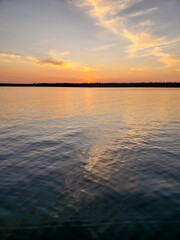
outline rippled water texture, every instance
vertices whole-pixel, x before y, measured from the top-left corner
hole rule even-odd
[[[159,239],[180,239],[180,103],[180,89],[130,89],[110,88],[106,89],[94,88],[5,88],[0,88],[0,185],[0,239],[87,239]]]

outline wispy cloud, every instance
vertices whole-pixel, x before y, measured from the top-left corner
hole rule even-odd
[[[178,59],[172,55],[170,54],[164,53],[162,52],[162,48],[158,47],[151,50],[149,50],[143,55],[146,56],[152,55],[157,57],[160,62],[164,63],[167,67],[171,67],[175,65],[180,62],[180,59]]]
[[[89,50],[92,51],[100,51],[114,47],[118,45],[117,43],[112,43],[114,44],[107,44],[96,48]]]
[[[145,27],[149,27],[154,25],[155,23],[151,20],[148,19],[139,23],[139,26],[144,28]]]
[[[100,26],[108,30],[116,35],[121,39],[122,38],[128,39],[132,43],[127,47],[127,51],[130,57],[135,57],[137,51],[142,51],[146,54],[147,49],[151,48],[153,53],[152,55],[156,56],[158,60],[169,66],[175,64],[180,61],[169,54],[157,51],[156,47],[164,45],[173,44],[176,40],[167,41],[165,36],[158,36],[153,33],[152,29],[144,31],[144,27],[149,27],[155,24],[155,23],[148,19],[136,24],[133,30],[133,24],[129,25],[128,21],[132,18],[144,15],[148,15],[159,9],[156,7],[144,9],[141,11],[132,11],[134,5],[144,0],[112,0],[114,1],[106,0],[72,0],[74,4],[78,7],[94,20],[96,25]],[[114,45],[107,45],[93,50],[98,51],[108,48]],[[138,56],[144,56],[143,54]]]
[[[70,54],[70,51],[64,51],[66,52],[62,52],[61,55],[61,56],[65,56]]]
[[[146,9],[142,11],[137,11],[137,12],[126,15],[126,17],[130,18],[135,17],[136,17],[148,14],[154,12],[156,10],[158,10],[158,8],[149,8],[151,9]]]
[[[121,12],[126,9],[127,9],[138,2],[143,1],[141,0],[115,0],[111,1],[107,0],[74,0],[73,3],[78,7],[84,11],[87,15],[95,20],[96,25],[100,26],[109,30],[115,34],[121,36],[122,32],[122,28],[124,25],[125,21],[125,17],[119,14]]]
[[[34,62],[38,61],[37,58],[30,56],[25,56],[25,58],[32,62]]]
[[[25,56],[22,54],[11,53],[5,52],[0,52],[0,56],[5,57],[10,57],[17,58]]]
[[[144,1],[142,0],[115,0],[111,1],[107,0],[74,0],[73,3],[82,10],[90,17],[94,20],[96,25],[100,26],[109,30],[115,34],[119,36],[123,36],[123,29],[127,27],[126,26],[128,19],[152,13],[158,9],[157,7],[145,9],[141,11],[131,11],[131,13],[124,13],[124,11],[130,9],[131,7],[139,2]],[[150,21],[148,22],[144,22],[144,25],[150,25]]]
[[[46,58],[40,59],[30,56],[27,55],[14,53],[0,52],[0,57],[2,58],[6,57],[7,58],[16,57],[20,59],[22,63],[28,63],[42,67],[47,66],[48,66],[60,69],[71,69],[76,71],[85,72],[92,72],[96,70],[89,67],[83,65],[77,62],[74,62],[70,60],[66,60],[61,58],[53,51],[49,51],[49,54],[50,56]],[[70,52],[67,51],[65,55],[66,55]]]
[[[92,72],[96,70],[88,67],[83,67],[81,71],[84,72]]]
[[[54,52],[50,51],[50,53],[51,57],[44,59],[38,59],[34,57],[22,54],[12,53],[4,52],[0,52],[0,57],[4,57],[17,58],[21,59],[25,63],[29,63],[41,66],[52,66],[58,68],[69,68],[73,66],[73,63],[69,62],[71,61],[66,61],[58,57],[58,55]]]
[[[36,61],[33,63],[41,66],[43,66],[48,65],[58,67],[64,67],[66,64],[64,60],[59,60],[47,59],[44,59]]]
[[[131,32],[126,29],[124,29],[124,36],[131,41],[132,44],[128,46],[127,51],[130,55],[132,57],[138,51],[142,50],[146,50],[149,48],[153,49],[159,46],[163,46],[170,45],[174,43],[176,43],[180,41],[180,38],[177,38],[169,41],[165,40],[165,37],[157,37],[157,36],[150,33],[144,32],[142,32],[135,34]]]
[[[65,60],[58,56],[59,55],[55,53],[57,52],[51,50],[50,52],[49,50],[49,53],[50,57],[43,59],[30,58],[31,61],[32,59],[32,63],[40,66],[51,66],[57,68],[73,68],[75,65],[76,64],[70,61],[66,60]],[[64,52],[64,55],[66,55],[70,53],[71,52],[68,51]],[[61,55],[63,55],[62,52]]]
[[[131,44],[128,48],[128,52],[132,55],[137,51],[139,50],[146,49],[152,47],[154,47],[162,43],[164,39],[165,38],[159,37],[157,37],[149,33],[143,32],[136,34],[134,34],[130,32],[126,29],[124,29],[124,36],[132,42],[132,46]]]

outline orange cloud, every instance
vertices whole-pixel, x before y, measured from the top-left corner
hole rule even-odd
[[[130,40],[133,44],[129,46],[128,51],[132,57],[136,51],[142,50],[148,48],[154,47],[160,44],[162,44],[162,42],[164,39],[165,38],[160,38],[153,35],[149,33],[143,32],[142,32],[138,34],[134,34],[130,32],[126,29],[124,29],[124,36]]]
[[[147,56],[152,55],[158,57],[158,61],[159,61],[165,64],[166,66],[171,67],[176,64],[180,62],[180,59],[175,58],[174,56],[166,53],[163,53],[161,48],[157,47],[151,50],[148,50],[146,54],[142,55],[145,56]]]
[[[92,69],[88,67],[83,67],[83,70],[80,71],[85,72],[92,72],[96,70],[94,69]]]
[[[144,32],[143,32],[139,34],[133,34],[127,30],[124,30],[124,36],[130,40],[133,44],[128,47],[128,52],[132,58],[135,54],[135,52],[142,50],[145,50],[145,53],[139,56],[141,56],[142,57],[152,55],[158,58],[158,61],[164,63],[167,67],[171,67],[176,64],[180,62],[180,59],[175,58],[174,56],[169,54],[165,53],[162,52],[162,47],[157,47],[160,46],[167,45],[177,41],[179,41],[179,39],[176,39],[172,41],[164,41],[164,38],[160,38],[148,33]],[[151,48],[151,50],[146,50],[149,48]]]
[[[44,66],[47,65],[59,68],[66,68],[72,66],[72,64],[66,62],[62,59],[58,58],[56,54],[54,57],[55,58],[39,59],[35,58],[30,56],[28,56],[21,54],[12,53],[0,52],[0,56],[5,57],[21,58],[28,60],[29,61],[25,61],[23,62],[28,62],[30,61],[31,64],[35,64],[40,66]]]
[[[65,56],[70,54],[70,52],[68,51],[64,51],[66,52],[62,52],[61,55],[61,56]]]
[[[48,65],[58,67],[63,67],[65,64],[64,60],[59,60],[47,59],[43,59],[41,60],[36,61],[38,62],[33,62],[36,64],[42,66]]]
[[[143,51],[146,53],[140,57],[147,55],[147,49],[154,49],[150,55],[153,55],[157,57],[159,61],[170,67],[171,66],[179,62],[179,59],[177,59],[171,55],[160,51],[156,51],[155,48],[159,46],[163,46],[171,44],[176,42],[180,40],[180,39],[175,39],[170,41],[166,41],[164,37],[160,37],[155,35],[150,32],[147,32],[143,30],[146,26],[151,26],[155,24],[155,23],[149,20],[145,20],[137,25],[140,28],[138,33],[134,34],[132,31],[128,30],[129,28],[128,24],[128,20],[132,18],[148,14],[150,14],[158,9],[157,7],[145,9],[141,11],[134,11],[128,14],[128,13],[124,14],[123,11],[129,9],[138,2],[141,2],[141,0],[115,0],[111,1],[105,0],[73,0],[76,6],[85,11],[85,13],[93,19],[94,19],[96,24],[108,30],[116,35],[120,38],[124,37],[124,38],[128,39],[132,43],[128,47],[127,51],[131,57],[135,56],[135,52]],[[93,50],[97,51],[105,49],[114,46],[113,44],[111,45],[103,46]],[[135,28],[133,32],[137,32],[137,28]]]
[[[75,66],[76,65],[70,62],[65,62],[65,60],[61,59],[55,60],[57,59],[49,58],[48,59],[44,59],[36,61],[34,61],[31,63],[41,66],[50,66],[58,68],[74,68]]]
[[[27,59],[33,62],[37,61],[37,59],[33,57],[29,56],[26,56]]]
[[[85,11],[91,18],[95,19],[97,25],[98,25],[109,30],[115,34],[120,36],[121,34],[120,28],[124,23],[125,20],[124,17],[118,15],[118,13],[128,8],[137,2],[141,1],[141,0],[115,1],[95,0],[75,0],[74,2],[76,6],[77,6]]]
[[[72,69],[78,71],[87,72],[91,72],[95,71],[95,70],[88,67],[81,67],[79,63],[70,61],[71,60],[65,60],[61,58],[53,51],[49,51],[50,58],[40,59],[38,59],[34,57],[26,55],[13,53],[0,52],[0,57],[18,57],[22,63],[28,63],[36,65],[43,67],[45,66],[49,66],[62,69],[63,68],[68,69],[66,68]],[[69,54],[69,52],[64,52],[64,56],[65,55]],[[80,70],[81,69],[83,70]]]
[[[98,25],[102,27],[107,29],[112,32],[116,35],[120,37],[124,36],[123,35],[123,30],[125,27],[129,18],[131,18],[143,15],[149,14],[158,9],[159,8],[154,8],[144,9],[143,11],[139,11],[133,12],[129,14],[122,14],[121,12],[130,8],[135,4],[142,1],[143,0],[115,0],[111,1],[103,0],[74,0],[75,5],[85,11],[86,14],[95,20],[96,25]]]
[[[17,58],[22,57],[25,55],[21,54],[11,53],[4,52],[0,52],[0,56],[5,57],[19,57]]]

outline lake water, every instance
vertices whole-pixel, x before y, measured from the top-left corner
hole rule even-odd
[[[148,239],[180,239],[180,89],[111,88],[48,88],[0,87],[0,233],[0,239],[68,239],[101,239],[105,240]]]

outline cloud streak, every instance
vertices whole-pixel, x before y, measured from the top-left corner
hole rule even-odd
[[[92,69],[88,67],[83,67],[81,71],[84,72],[94,72],[95,70],[96,69]]]
[[[68,51],[64,51],[66,52],[62,52],[61,55],[61,56],[65,56],[70,54],[70,52]]]
[[[153,35],[149,33],[143,32],[142,32],[138,34],[134,34],[125,29],[124,30],[124,36],[128,39],[133,43],[128,49],[128,51],[132,56],[136,51],[148,48],[157,46],[158,45],[163,43],[161,42],[165,39],[164,38],[160,38]]]
[[[149,9],[145,9],[147,10],[140,11],[133,13],[130,14],[125,17],[131,18],[140,16],[144,15],[149,14],[159,9],[157,8],[151,8]]]
[[[22,54],[11,53],[5,52],[0,52],[0,56],[4,57],[8,57],[19,58],[25,56]]]
[[[1,58],[6,57],[10,58],[13,57],[18,58],[22,61],[23,59],[23,63],[28,63],[42,67],[48,66],[60,69],[72,69],[81,72],[93,72],[96,70],[85,66],[84,68],[80,63],[69,61],[71,60],[65,60],[61,58],[53,51],[49,51],[49,53],[50,57],[42,59],[38,59],[34,57],[22,54],[10,53],[4,52],[0,52],[0,56]],[[64,55],[70,54],[69,53],[67,50]]]
[[[0,57],[6,57],[15,58],[19,58],[24,60],[24,62],[31,62],[29,63],[41,66],[52,66],[58,68],[65,68],[72,67],[73,64],[62,59],[57,56],[54,52],[52,54],[51,52],[51,57],[46,59],[38,59],[34,57],[22,54],[12,53],[4,52],[0,52]]]
[[[48,65],[58,67],[63,67],[67,64],[63,61],[65,60],[60,60],[46,59],[41,59],[43,60],[39,60],[35,62],[34,63],[38,65],[43,66]]]
[[[141,11],[132,11],[132,7],[136,4],[144,0],[115,0],[111,1],[107,0],[74,0],[73,3],[83,11],[85,12],[85,14],[94,19],[96,25],[100,26],[108,30],[120,38],[124,38],[128,40],[132,43],[127,47],[127,51],[130,57],[136,57],[136,52],[140,51],[144,51],[144,55],[139,55],[142,56],[148,55],[146,51],[150,48],[152,49],[151,55],[157,56],[157,60],[163,63],[167,66],[172,66],[180,61],[169,54],[159,51],[155,48],[159,46],[171,44],[177,40],[167,41],[165,37],[160,37],[154,34],[150,31],[143,31],[144,27],[149,27],[156,24],[148,19],[143,21],[136,25],[135,29],[133,31],[133,25],[132,23],[130,29],[128,23],[129,19],[144,15],[148,15],[159,9],[156,7],[152,8],[148,8]],[[103,50],[114,45],[106,45],[93,50],[98,51]],[[131,13],[123,13],[128,11]],[[137,30],[137,26],[140,28]]]
[[[165,53],[162,52],[162,48],[158,47],[156,48],[155,48],[152,50],[148,50],[146,54],[144,54],[144,56],[148,56],[152,55],[156,57],[158,57],[158,61],[162,62],[164,64],[168,67],[171,67],[175,65],[180,62],[180,59],[175,58],[173,55]]]
[[[115,34],[119,36],[121,36],[122,32],[121,30],[124,25],[125,18],[124,16],[120,16],[119,13],[127,9],[132,6],[138,2],[143,1],[141,0],[115,0],[111,1],[107,0],[74,0],[73,3],[87,14],[87,15],[95,20],[96,25],[100,26],[109,30]]]
[[[112,44],[108,44],[101,46],[97,48],[91,49],[91,51],[100,51],[114,47],[118,45],[119,44],[116,43]]]

